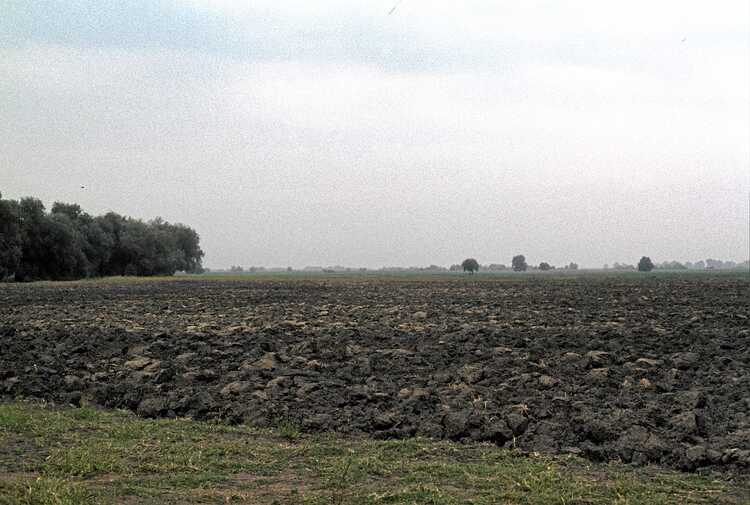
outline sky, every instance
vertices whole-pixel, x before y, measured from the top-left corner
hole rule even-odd
[[[0,23],[0,190],[4,198],[39,197],[49,206],[55,201],[75,202],[94,215],[110,211],[145,219],[159,216],[197,229],[208,267],[340,265],[366,267],[452,264],[473,256],[482,264],[509,263],[514,254],[524,254],[528,262],[597,267],[615,262],[636,263],[643,254],[655,260],[747,259],[750,229],[750,5],[746,0],[688,1],[515,0],[471,1],[401,0],[380,1],[95,0],[41,1],[2,0]]]

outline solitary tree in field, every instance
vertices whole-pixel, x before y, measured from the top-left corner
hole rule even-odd
[[[541,262],[539,265],[539,270],[544,271],[548,271],[552,268],[550,264],[546,262]]]
[[[517,272],[526,271],[528,266],[525,259],[525,256],[521,255],[515,255],[512,260],[512,269]]]
[[[472,274],[479,270],[479,266],[478,261],[473,258],[468,258],[463,261],[461,265],[463,269],[463,271],[468,272]]]
[[[649,257],[643,256],[638,263],[638,271],[644,272],[648,272],[654,269],[654,265],[652,261]]]

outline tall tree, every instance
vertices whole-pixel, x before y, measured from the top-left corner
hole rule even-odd
[[[644,272],[648,272],[654,269],[654,265],[652,261],[649,257],[643,256],[639,261],[637,266],[638,270],[639,271]]]
[[[512,269],[517,272],[526,271],[528,266],[524,255],[517,255],[512,258]]]
[[[0,194],[0,280],[10,277],[14,275],[20,263],[22,251],[22,246],[20,228],[20,220],[17,202],[2,199],[2,194]]]
[[[471,275],[479,270],[479,265],[476,259],[472,258],[467,258],[462,262],[461,266],[464,272],[469,272]]]

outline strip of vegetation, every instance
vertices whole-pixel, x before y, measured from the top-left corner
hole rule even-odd
[[[597,465],[572,457],[555,458],[522,454],[483,444],[459,444],[416,439],[393,441],[303,435],[281,419],[278,431],[184,420],[144,420],[125,412],[99,410],[89,407],[60,409],[47,405],[14,402],[0,405],[0,505],[80,505],[106,503],[151,503],[404,504],[574,504],[741,504],[750,501],[750,486],[745,482],[734,482],[727,476],[688,474],[654,468],[633,468],[619,464]]]
[[[40,280],[62,280],[119,275],[172,275],[176,272],[201,272],[203,252],[199,245],[199,236],[193,229],[181,224],[171,224],[159,218],[146,222],[112,213],[94,217],[83,211],[79,205],[56,202],[48,213],[41,201],[30,196],[19,201],[2,199],[0,194],[0,281],[9,278],[19,281]]]

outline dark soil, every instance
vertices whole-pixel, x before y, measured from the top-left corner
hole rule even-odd
[[[294,427],[307,431],[338,430],[386,438],[415,436],[486,441],[531,451],[580,454],[594,460],[621,460],[638,464],[658,463],[688,470],[706,466],[744,472],[750,471],[750,335],[747,276],[663,276],[573,277],[562,279],[536,277],[389,279],[369,277],[239,281],[90,282],[63,284],[0,285],[0,397],[30,396],[77,404],[83,400],[104,406],[131,409],[146,417],[179,416]]]

